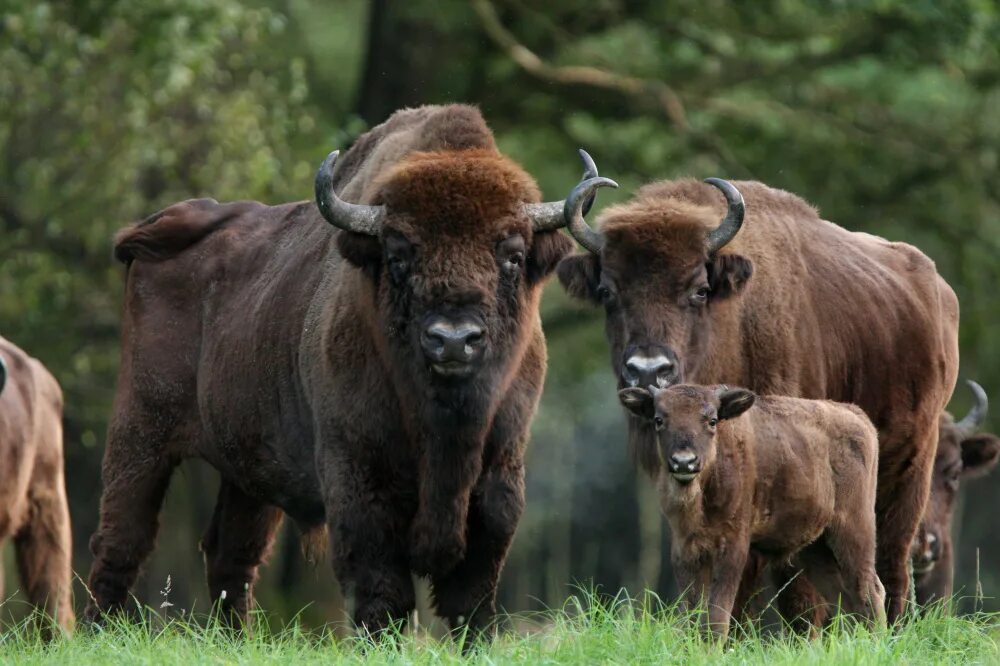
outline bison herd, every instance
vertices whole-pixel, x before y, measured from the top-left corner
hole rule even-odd
[[[744,618],[766,576],[780,589],[777,605],[785,619],[813,627],[838,608],[877,624],[896,621],[908,607],[912,575],[920,605],[952,595],[951,517],[960,479],[991,470],[1000,454],[1000,438],[976,432],[987,411],[986,393],[971,381],[976,406],[957,422],[944,411],[957,381],[959,305],[953,292],[918,248],[837,227],[800,198],[756,182],[675,180],[646,184],[628,202],[607,208],[593,228],[584,219],[600,187],[616,187],[583,151],[585,176],[564,200],[543,203],[533,178],[500,151],[477,108],[451,105],[402,110],[323,163],[315,179],[316,201],[273,206],[202,199],[177,203],[118,233],[114,254],[126,267],[120,370],[104,456],[100,523],[93,537],[85,621],[98,624],[124,608],[140,567],[154,547],[161,504],[174,469],[186,458],[206,459],[222,476],[215,510],[201,543],[211,595],[233,627],[246,621],[258,572],[284,515],[299,524],[309,554],[329,553],[357,625],[372,633],[407,619],[416,604],[412,573],[430,578],[436,611],[453,627],[483,632],[495,627],[497,583],[524,507],[524,453],[548,364],[539,310],[542,285],[554,271],[569,295],[603,307],[612,366],[628,419],[628,443],[639,465],[655,482],[672,535],[672,559],[684,601],[703,612],[705,630],[726,636],[732,617]],[[32,602],[64,628],[72,627],[70,525],[62,471],[61,390],[40,363],[0,338],[0,538],[13,537],[23,586]]]

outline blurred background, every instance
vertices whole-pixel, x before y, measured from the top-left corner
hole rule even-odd
[[[624,198],[646,181],[677,176],[751,178],[797,193],[841,226],[915,244],[932,257],[961,300],[961,376],[976,379],[1000,402],[1000,300],[1000,10],[994,0],[809,2],[784,0],[738,3],[719,0],[336,0],[78,0],[72,1],[0,0],[0,333],[43,361],[60,381],[66,396],[66,462],[75,541],[75,570],[85,579],[91,562],[87,542],[96,524],[105,427],[115,387],[123,268],[111,260],[113,231],[177,200],[201,196],[281,202],[311,198],[313,173],[323,157],[403,106],[457,101],[479,104],[505,152],[535,174],[548,199],[562,198],[581,173],[576,148],[584,145],[622,189],[602,192],[599,207]],[[551,364],[528,459],[528,507],[503,577],[500,602],[511,612],[560,606],[578,584],[673,595],[666,530],[650,483],[629,462],[603,331],[603,312],[568,301],[554,279],[546,288],[543,311]],[[218,478],[208,466],[188,462],[175,476],[165,505],[158,548],[135,589],[139,601],[157,607],[166,597],[176,609],[209,608],[198,542],[211,514]],[[280,621],[298,614],[310,625],[341,618],[341,599],[328,565],[312,569],[301,560],[294,528],[286,525],[258,589],[258,601]],[[969,595],[981,581],[987,610],[1000,607],[1000,532],[995,527],[1000,475],[967,483],[955,525],[959,544],[956,590]],[[9,546],[4,552],[9,594],[18,588]],[[970,401],[961,388],[951,405],[963,415]],[[986,427],[1000,427],[1000,408]]]

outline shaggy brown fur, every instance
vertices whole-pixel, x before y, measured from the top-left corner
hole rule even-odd
[[[977,478],[989,473],[996,465],[1000,454],[1000,438],[990,433],[966,434],[956,427],[952,415],[946,412],[940,417],[938,446],[934,466],[930,495],[917,536],[914,541],[912,555],[917,602],[921,605],[950,598],[953,590],[954,545],[951,532],[955,503],[962,479]]]
[[[829,399],[861,406],[880,432],[878,571],[887,591],[887,609],[890,620],[899,617],[907,598],[909,550],[927,498],[937,436],[937,421],[955,385],[958,363],[956,297],[927,257],[912,246],[845,230],[818,217],[815,210],[793,195],[753,182],[735,182],[747,202],[745,226],[721,252],[708,256],[704,233],[724,219],[726,202],[714,187],[690,179],[645,186],[631,202],[607,209],[600,220],[608,241],[601,255],[577,255],[561,262],[559,277],[571,295],[605,304],[613,367],[623,376],[625,359],[636,352],[674,359],[678,374],[670,380],[745,385],[759,393]],[[658,467],[651,427],[633,418],[629,435],[641,464],[655,473]]]
[[[750,391],[719,386],[675,385],[666,389],[627,388],[618,393],[624,405],[638,418],[648,421],[656,431],[655,453],[660,464],[651,473],[658,485],[662,509],[672,529],[672,559],[679,586],[690,606],[708,605],[703,622],[717,635],[725,638],[741,578],[750,549],[780,562],[800,553],[807,571],[826,584],[827,599],[840,599],[843,609],[884,625],[884,591],[875,572],[875,503],[878,444],[875,429],[859,408],[831,402],[779,397],[756,398]]]
[[[71,596],[71,528],[64,482],[62,426],[62,393],[56,381],[40,362],[30,357],[12,343],[0,337],[0,358],[7,369],[6,383],[0,390],[0,545],[8,538],[13,537],[21,582],[30,602],[66,631],[71,630],[75,620]],[[0,566],[0,598],[3,598],[3,572]],[[43,626],[44,634],[50,634],[51,627]]]
[[[105,456],[101,524],[90,545],[95,554],[88,619],[123,606],[139,566],[153,547],[160,504],[174,465],[186,457],[202,457],[218,468],[223,480],[218,505],[203,542],[211,591],[237,621],[245,619],[257,571],[269,548],[283,511],[316,536],[316,526],[330,526],[334,569],[353,600],[355,621],[373,632],[407,618],[415,603],[411,571],[431,576],[437,611],[454,626],[487,627],[494,614],[497,581],[524,504],[523,452],[545,373],[546,353],[538,312],[541,283],[572,245],[558,232],[534,234],[520,204],[539,200],[538,186],[515,163],[500,154],[478,110],[465,105],[402,110],[361,138],[337,163],[334,186],[346,201],[387,205],[388,216],[380,238],[336,231],[310,202],[271,207],[251,202],[220,204],[208,199],[177,204],[117,235],[116,252],[129,266],[118,393]],[[442,313],[472,318],[483,327],[483,354],[476,373],[464,380],[435,374],[420,350],[425,321]]]

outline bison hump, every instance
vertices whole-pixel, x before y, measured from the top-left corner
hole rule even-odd
[[[217,230],[251,210],[263,206],[256,202],[241,202],[221,204],[213,199],[193,199],[174,204],[154,214],[142,221],[123,229],[117,233],[114,243],[114,254],[116,259],[127,265],[136,260],[151,262],[157,262],[172,258]]]

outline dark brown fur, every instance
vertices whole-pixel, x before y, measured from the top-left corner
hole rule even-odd
[[[619,395],[636,417],[655,423],[655,454],[660,463],[651,473],[658,485],[662,509],[672,529],[672,557],[679,587],[690,607],[706,606],[705,627],[725,638],[741,578],[751,548],[768,559],[784,561],[801,553],[807,571],[826,584],[827,598],[840,601],[843,609],[884,625],[884,591],[875,572],[875,499],[878,444],[876,431],[860,409],[831,402],[779,397],[754,398],[751,392],[719,386],[675,385],[666,389],[623,389]],[[666,462],[676,455],[695,456],[699,470],[691,480],[673,474]]]
[[[71,594],[71,528],[64,481],[62,425],[62,393],[56,381],[40,362],[30,357],[15,345],[0,336],[0,356],[7,368],[6,382],[0,390],[0,546],[8,537],[14,540],[21,583],[30,602],[66,631],[71,630],[75,622]],[[2,566],[0,567],[0,600],[3,596]],[[51,628],[45,624],[43,632],[50,635]]]
[[[937,420],[955,385],[958,362],[957,332],[958,306],[954,293],[936,272],[933,262],[912,246],[848,231],[819,218],[815,210],[795,196],[755,182],[735,182],[747,202],[744,227],[722,251],[709,257],[704,234],[725,216],[724,198],[711,186],[691,179],[646,185],[631,202],[607,209],[600,220],[608,241],[601,255],[577,255],[561,262],[559,277],[571,295],[599,302],[604,293],[612,361],[617,371],[633,349],[655,349],[676,359],[682,381],[744,385],[759,393],[827,399],[860,405],[880,431],[878,570],[887,591],[887,611],[892,621],[900,615],[907,597],[909,549],[927,498],[937,436]],[[629,435],[641,464],[651,470],[658,469],[649,427],[633,418]],[[694,302],[697,290],[704,288],[708,298],[701,306]]]
[[[523,451],[545,373],[546,353],[538,312],[541,283],[571,246],[557,231],[534,235],[520,204],[540,198],[534,181],[498,150],[478,110],[463,105],[402,110],[361,138],[338,162],[334,183],[342,199],[387,206],[389,216],[380,239],[336,231],[310,202],[271,207],[251,202],[220,204],[207,200],[180,203],[118,234],[117,256],[131,263],[126,293],[121,374],[105,457],[101,523],[93,541],[90,618],[122,606],[140,564],[153,547],[158,510],[173,467],[185,457],[202,457],[219,469],[223,480],[218,505],[203,542],[212,597],[227,593],[224,604],[234,620],[245,620],[256,575],[284,511],[307,529],[330,526],[334,570],[353,598],[355,622],[373,632],[406,618],[415,605],[411,570],[431,577],[438,612],[454,626],[486,627],[493,619],[497,581],[524,504]],[[420,321],[439,311],[468,313],[484,324],[486,349],[481,370],[466,382],[437,377],[420,354]],[[517,269],[498,254],[513,235],[523,238],[523,265]],[[385,258],[402,247],[407,260],[389,265]]]
[[[938,446],[934,467],[930,495],[912,552],[917,604],[925,605],[937,600],[949,600],[953,593],[954,545],[952,535],[952,520],[961,480],[980,477],[988,473],[995,467],[1000,456],[1000,438],[990,433],[966,434],[956,427],[952,415],[946,412],[940,417]]]

